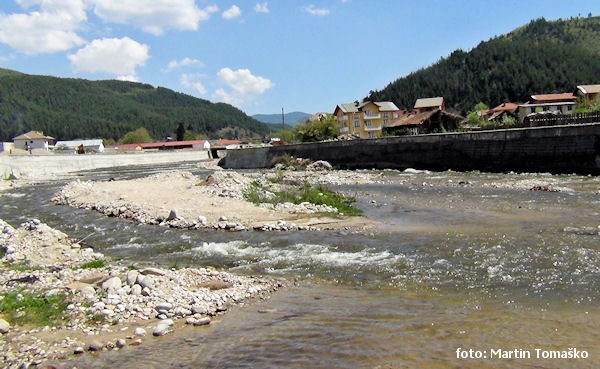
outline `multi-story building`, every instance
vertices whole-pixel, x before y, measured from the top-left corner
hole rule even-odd
[[[361,103],[347,103],[337,105],[334,111],[334,115],[340,124],[340,135],[353,135],[362,138],[375,138],[377,134],[382,132],[383,125],[388,123],[393,119],[397,119],[399,115],[399,110],[393,102],[374,102],[368,101]]]
[[[571,93],[559,93],[557,94],[548,94],[532,95],[530,101],[524,104],[520,104],[518,109],[519,121],[523,122],[526,117],[532,114],[544,112],[551,112],[563,114],[573,114],[577,97]]]

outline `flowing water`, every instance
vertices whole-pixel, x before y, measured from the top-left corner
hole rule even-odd
[[[273,368],[288,367],[334,368],[434,368],[463,367],[592,368],[600,366],[600,235],[600,178],[573,175],[460,173],[454,172],[383,171],[383,184],[341,186],[334,189],[354,195],[365,216],[383,222],[374,234],[358,235],[340,231],[278,233],[193,231],[138,225],[126,220],[105,217],[94,212],[53,205],[49,200],[61,183],[53,182],[10,191],[1,198],[0,217],[14,225],[34,216],[76,238],[88,237],[85,241],[109,256],[123,258],[126,262],[149,261],[164,265],[195,266],[210,265],[242,274],[269,275],[294,281],[293,286],[277,293],[270,299],[236,307],[209,328],[183,329],[159,339],[150,339],[139,348],[73,359],[77,367],[178,368],[215,367]],[[82,173],[84,179],[131,178],[167,169],[160,165]],[[588,359],[537,359],[535,350],[566,350],[570,348],[588,352]],[[498,358],[498,349],[529,352],[532,358]],[[482,358],[456,358],[458,350],[479,350]],[[202,175],[210,173],[187,162],[176,167]],[[534,191],[549,185],[561,192]]]

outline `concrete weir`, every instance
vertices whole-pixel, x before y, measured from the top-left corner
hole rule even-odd
[[[325,160],[340,168],[355,169],[385,168],[398,169],[413,168],[417,169],[470,171],[475,170],[497,172],[507,171],[600,174],[600,123],[574,125],[511,129],[463,133],[452,133],[326,142],[255,148],[228,150],[227,156],[218,164],[227,169],[247,169],[271,167],[287,155],[315,160]]]

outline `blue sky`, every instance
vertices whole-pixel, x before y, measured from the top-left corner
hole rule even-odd
[[[309,112],[332,111],[336,104],[361,99],[372,89],[379,89],[399,77],[431,64],[458,48],[469,50],[480,42],[509,31],[539,17],[553,19],[600,14],[600,1],[592,0],[460,1],[351,0],[305,1],[280,0],[261,1],[148,0],[1,0],[0,5],[0,66],[26,73],[90,79],[117,79],[134,80],[168,88],[212,101],[228,102],[250,114],[299,111]]]

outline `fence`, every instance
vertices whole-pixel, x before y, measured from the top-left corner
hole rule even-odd
[[[526,118],[525,124],[527,127],[527,120],[529,120],[529,127],[549,126],[558,125],[570,125],[592,123],[600,123],[600,111],[596,112],[588,113],[571,114],[569,115],[553,114],[539,114],[535,116]]]

